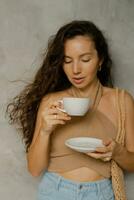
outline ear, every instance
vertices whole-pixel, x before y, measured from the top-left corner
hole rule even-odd
[[[104,59],[104,58],[101,58],[99,62],[99,63],[100,68],[103,63]]]

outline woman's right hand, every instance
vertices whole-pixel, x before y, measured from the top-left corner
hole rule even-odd
[[[46,107],[42,113],[42,127],[44,132],[48,134],[51,134],[58,124],[59,125],[64,125],[66,122],[67,121],[71,120],[71,118],[67,113],[63,112],[57,108],[60,108],[60,104],[62,104],[58,101],[54,101],[56,102],[52,102],[48,107]]]

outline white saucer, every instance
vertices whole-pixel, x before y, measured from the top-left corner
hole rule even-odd
[[[88,137],[78,137],[74,138],[71,138],[66,140],[65,143],[66,146],[70,147],[70,148],[80,152],[86,153],[89,152],[93,152],[95,151],[97,147],[104,147],[104,146],[101,139],[94,138]]]

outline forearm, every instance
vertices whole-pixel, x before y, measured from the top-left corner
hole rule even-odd
[[[41,130],[38,135],[35,142],[34,143],[29,149],[27,155],[28,168],[30,172],[33,176],[39,176],[43,170],[47,169],[49,157],[49,153],[50,135],[43,132],[43,130]]]
[[[117,144],[113,153],[112,159],[116,161],[117,164],[123,169],[130,172],[134,172],[134,152],[129,152],[126,148],[119,144]]]

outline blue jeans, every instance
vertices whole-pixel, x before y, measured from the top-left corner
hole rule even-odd
[[[77,182],[67,179],[66,179],[58,174],[46,171],[43,176],[41,181],[39,185],[38,194],[38,200],[114,200],[114,196],[112,188],[111,180],[109,179],[104,179],[92,182]]]

